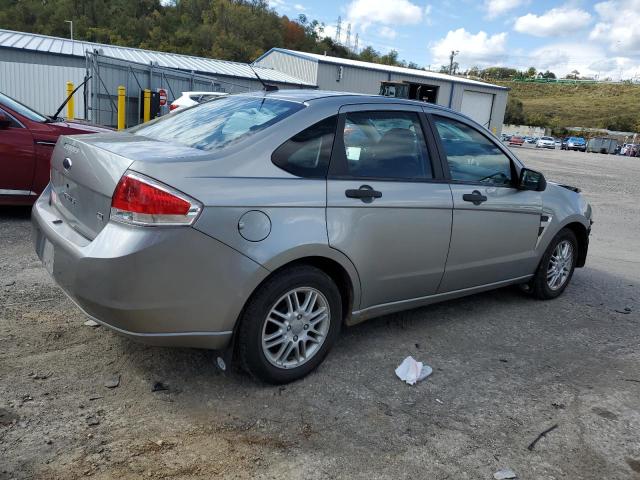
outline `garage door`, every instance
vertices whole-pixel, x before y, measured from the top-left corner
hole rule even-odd
[[[461,112],[482,125],[488,128],[491,120],[491,112],[493,104],[493,94],[484,93],[465,90],[463,93]]]

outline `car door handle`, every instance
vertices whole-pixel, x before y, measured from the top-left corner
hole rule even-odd
[[[346,197],[351,198],[356,198],[360,199],[366,203],[372,202],[374,198],[382,198],[382,192],[375,190],[369,185],[363,185],[358,189],[347,189],[345,192]]]
[[[475,190],[470,194],[463,194],[463,200],[468,202],[472,202],[475,205],[479,205],[484,202],[487,201],[487,197],[484,195],[482,195],[480,191],[476,190]]]

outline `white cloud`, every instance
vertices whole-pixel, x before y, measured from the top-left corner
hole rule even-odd
[[[387,0],[353,0],[347,7],[347,17],[361,24],[365,30],[367,25],[376,23],[386,25],[397,25],[416,24],[422,21],[424,9],[408,0],[396,0],[392,3]]]
[[[296,10],[300,12],[304,12],[306,9],[303,5],[299,4],[296,4],[292,7]]]
[[[612,52],[624,54],[628,55],[632,54],[636,55],[640,54],[640,0],[611,0],[595,4],[594,8],[599,16],[599,20],[594,27],[590,35],[590,39],[604,42]]]
[[[523,33],[541,37],[558,36],[572,34],[588,25],[591,21],[592,17],[588,12],[575,8],[562,7],[558,8],[554,8],[541,15],[537,15],[530,13],[516,19],[513,30]]]
[[[379,32],[378,32],[381,37],[389,39],[393,39],[397,36],[397,32],[393,29],[387,26],[384,26],[380,28]]]
[[[549,70],[562,77],[576,69],[583,76],[597,77],[601,79],[610,78],[616,80],[621,78],[628,79],[640,74],[640,63],[636,60],[623,56],[612,57],[604,48],[590,42],[574,43],[558,43],[548,44],[531,52],[525,60],[512,62],[518,69],[524,69],[533,66],[539,70]]]
[[[438,65],[448,65],[451,51],[460,51],[454,60],[459,63],[462,68],[473,66],[484,66],[500,64],[506,55],[506,47],[507,33],[505,32],[489,35],[483,31],[473,34],[467,31],[463,28],[449,31],[445,37],[430,45],[433,62]]]
[[[528,3],[528,0],[484,0],[484,7],[488,18],[495,18],[517,8],[518,8]]]

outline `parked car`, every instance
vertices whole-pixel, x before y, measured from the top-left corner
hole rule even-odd
[[[522,146],[524,143],[524,138],[520,136],[513,136],[509,139],[508,143],[509,145],[513,145]]]
[[[544,137],[540,137],[536,143],[536,148],[546,148],[555,149],[555,140],[553,137],[543,136]]]
[[[525,137],[526,144],[527,143],[532,144],[536,144],[538,139],[537,137],[533,137],[527,136],[529,137]]]
[[[266,382],[282,383],[305,376],[322,361],[344,325],[352,325],[369,318],[517,283],[541,300],[558,297],[568,285],[575,269],[586,262],[592,210],[576,188],[547,182],[541,173],[529,169],[485,128],[461,114],[439,106],[409,100],[309,90],[289,90],[228,96],[121,132],[106,135],[63,137],[54,150],[50,183],[33,209],[35,250],[45,266],[65,292],[95,321],[131,338],[154,344],[222,349],[221,358],[231,359],[233,348],[247,371]]]
[[[79,134],[112,131],[105,128],[43,115],[4,94],[0,93],[0,205],[31,205],[49,182],[50,160],[51,154],[59,136],[65,134]]]
[[[170,111],[174,112],[187,107],[193,106],[212,99],[227,95],[227,93],[221,92],[182,92],[181,96],[172,102],[169,107]]]
[[[586,143],[584,137],[568,137],[563,140],[561,147],[562,150],[570,150],[586,152]]]
[[[557,138],[556,138],[554,142],[555,149],[556,148],[561,148],[562,144],[562,140]]]

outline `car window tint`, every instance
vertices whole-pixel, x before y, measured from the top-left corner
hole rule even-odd
[[[418,115],[412,112],[381,112],[351,112],[346,115],[343,135],[347,168],[347,175],[358,177],[413,179],[433,178],[430,160]]]
[[[16,128],[22,128],[22,125],[21,125],[10,115],[6,112],[4,110],[0,109],[0,114],[4,115],[10,122],[11,123],[11,127]]]
[[[257,132],[269,127],[303,108],[304,104],[262,97],[244,96],[229,96],[212,100],[182,111],[174,115],[167,115],[153,121],[131,128],[128,132],[162,141],[171,141],[203,150],[210,150],[223,147],[246,138]]]
[[[496,144],[477,130],[465,124],[449,118],[434,116],[434,122],[446,153],[452,180],[467,182],[483,182],[495,185],[510,185],[512,180],[511,161],[508,156],[504,154]]]
[[[337,116],[332,116],[309,127],[296,135],[276,149],[272,155],[273,163],[284,170],[297,176],[312,178],[326,178],[336,128]]]

